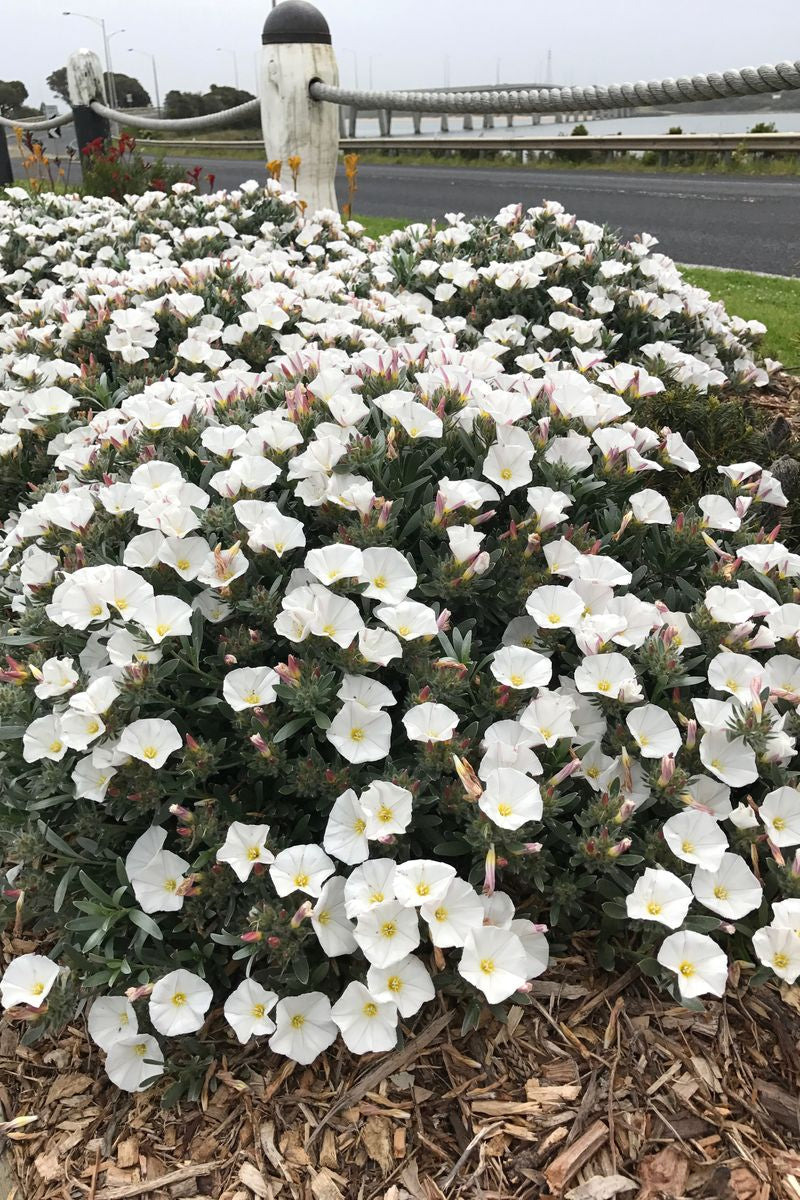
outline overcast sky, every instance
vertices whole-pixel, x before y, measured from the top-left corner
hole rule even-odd
[[[319,6],[328,18],[344,84],[365,86],[388,88],[473,84],[496,81],[520,83],[544,78],[548,48],[552,53],[552,81],[569,84],[605,83],[692,73],[792,59],[800,55],[800,0],[657,0],[322,0]],[[211,83],[234,83],[233,51],[236,52],[240,86],[255,91],[255,58],[270,0],[76,0],[80,11],[106,20],[108,32],[125,29],[111,41],[113,69],[136,75],[152,93],[152,67],[144,56],[127,52],[130,46],[156,55],[162,99],[169,89],[206,90]],[[87,20],[62,15],[70,0],[0,0],[0,79],[22,79],[30,93],[29,103],[53,102],[44,80],[75,48],[88,47],[102,54],[101,31]]]

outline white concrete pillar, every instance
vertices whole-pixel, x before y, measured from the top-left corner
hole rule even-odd
[[[338,69],[331,43],[330,31],[324,16],[307,0],[282,0],[269,14],[263,28],[259,78],[262,125],[267,160],[278,159],[286,166],[288,158],[295,155],[301,158],[296,190],[307,205],[307,216],[320,209],[337,209],[334,181],[338,155],[338,105],[314,100],[309,95],[309,85],[314,79],[334,86],[338,85]]]

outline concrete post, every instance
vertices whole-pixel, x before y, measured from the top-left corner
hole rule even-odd
[[[105,142],[110,138],[110,122],[95,113],[90,106],[94,100],[107,104],[102,67],[98,56],[91,50],[78,50],[69,56],[67,64],[67,88],[74,119],[75,135],[82,172],[85,160],[85,148],[98,138]]]
[[[355,138],[357,134],[357,127],[358,109],[354,106],[350,106],[348,109],[348,136],[351,138]]]
[[[13,169],[10,157],[7,138],[6,129],[0,126],[0,186],[13,184],[14,180]]]
[[[267,159],[278,159],[285,163],[293,154],[301,158],[297,187],[301,199],[306,202],[308,215],[320,209],[337,209],[334,182],[338,153],[338,113],[336,104],[313,100],[308,93],[310,82],[317,80],[334,86],[338,85],[338,69],[331,43],[331,34],[325,18],[308,0],[283,0],[270,11],[263,29],[259,77],[262,125]]]
[[[391,109],[378,109],[379,131],[381,137],[389,137],[391,130],[391,118],[392,114]]]
[[[463,119],[463,123],[462,127],[464,131],[472,131],[474,127],[473,122],[473,116],[470,114],[464,114]]]
[[[443,134],[449,132],[449,122],[447,114],[441,114],[440,129]]]
[[[483,117],[483,129],[489,129],[494,128],[494,115],[489,113],[485,113]]]
[[[421,132],[421,124],[422,116],[420,112],[412,112],[413,128],[414,135],[419,135]]]

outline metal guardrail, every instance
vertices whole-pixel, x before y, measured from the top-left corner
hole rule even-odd
[[[411,135],[407,136],[342,138],[339,143],[340,149],[349,151],[368,150],[501,150],[551,151],[556,150],[643,151],[672,151],[727,152],[739,150],[800,153],[800,132],[794,133],[748,133],[657,135],[524,136],[512,137],[500,135],[468,136],[456,133],[446,136]],[[230,140],[161,138],[157,139],[137,139],[137,144],[148,149],[173,146],[202,149],[229,148],[264,149],[261,139]]]

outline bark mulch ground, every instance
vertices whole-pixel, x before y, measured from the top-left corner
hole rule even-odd
[[[533,985],[530,1007],[514,1007],[505,1026],[490,1019],[464,1036],[460,1032],[461,1014],[441,1007],[416,1017],[399,1052],[354,1060],[340,1045],[308,1069],[275,1058],[263,1044],[244,1048],[224,1040],[222,1016],[213,1013],[202,1036],[218,1038],[216,1064],[207,1074],[200,1102],[165,1110],[159,1105],[163,1087],[131,1098],[112,1089],[82,1027],[71,1027],[60,1040],[19,1047],[19,1025],[6,1019],[0,1032],[0,1104],[6,1117],[36,1113],[37,1121],[9,1137],[6,1148],[20,1181],[12,1200],[192,1200],[532,1200],[539,1197],[609,1200],[613,1197],[708,1197],[717,1200],[800,1200],[800,987],[748,989],[745,979],[722,1001],[707,1002],[703,1012],[689,1012],[655,995],[634,969],[616,978],[593,974],[576,954]]]

